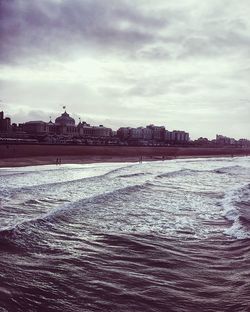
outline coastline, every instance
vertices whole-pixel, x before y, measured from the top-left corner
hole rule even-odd
[[[76,146],[36,145],[0,145],[0,168],[13,167],[33,166],[40,165],[50,165],[57,164],[57,159],[61,159],[61,164],[87,164],[94,163],[117,162],[132,162],[169,160],[173,159],[196,158],[227,157],[246,156],[250,155],[250,149],[226,147],[221,148],[201,147],[140,147],[100,146]]]
[[[35,166],[42,165],[56,165],[57,156],[39,156],[37,157],[30,157],[12,158],[8,158],[0,159],[0,168],[15,167]],[[99,163],[122,162],[139,162],[139,157],[107,157],[99,156],[83,157],[75,156],[69,157],[65,157],[61,157],[61,165],[66,164],[84,164]],[[153,158],[143,158],[142,161],[148,161],[161,160],[157,158],[151,159]],[[168,159],[174,159],[172,157]]]

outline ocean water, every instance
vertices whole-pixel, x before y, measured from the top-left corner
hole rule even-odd
[[[80,165],[42,166],[19,168],[0,168],[0,312],[19,311],[112,311],[117,312],[130,311],[174,311],[178,312],[197,311],[250,311],[250,157],[233,158],[183,159],[138,163],[113,163]]]

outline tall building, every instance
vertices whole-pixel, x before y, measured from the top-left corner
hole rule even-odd
[[[130,132],[131,128],[129,127],[122,127],[117,130],[117,135],[120,140],[124,141],[128,140],[130,136]]]
[[[4,118],[4,113],[2,110],[0,113],[0,132],[5,133],[7,133],[11,131],[11,119],[8,117]]]
[[[187,143],[189,140],[189,133],[188,133],[184,131],[176,130],[171,131],[166,131],[165,136],[165,141],[169,143]]]
[[[160,142],[164,141],[165,137],[165,132],[166,130],[164,126],[156,126],[151,124],[151,125],[146,126],[148,127],[146,128],[149,129],[152,131],[152,138],[154,141],[158,141]]]

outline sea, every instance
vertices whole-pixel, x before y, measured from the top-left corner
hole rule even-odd
[[[250,311],[250,157],[223,158],[178,159],[137,163],[110,163],[50,165],[0,169],[0,312],[58,311],[69,312],[91,311],[114,312],[164,311],[187,312]]]

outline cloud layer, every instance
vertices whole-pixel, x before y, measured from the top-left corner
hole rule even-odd
[[[57,55],[64,56],[75,54],[75,50],[82,52],[93,49],[123,50],[130,49],[135,49],[141,46],[155,41],[154,31],[164,27],[166,23],[164,18],[157,17],[144,14],[137,9],[128,5],[125,1],[79,0],[69,0],[61,1],[45,0],[41,1],[23,0],[6,0],[1,2],[1,36],[4,40],[1,50],[1,62],[21,61],[24,58],[33,57],[37,58],[41,55],[53,56]]]
[[[218,132],[237,137],[250,137],[250,93],[249,89],[250,73],[250,8],[247,0],[238,1],[234,0],[209,1],[187,0],[183,1],[163,0],[154,1],[146,0],[45,0],[41,1],[25,0],[0,0],[1,45],[0,50],[0,87],[5,110],[20,122],[25,119],[46,118],[50,115],[55,115],[63,104],[68,104],[68,109],[83,118],[101,123],[105,122],[114,127],[121,125],[139,126],[151,122],[165,125],[171,129],[178,128],[190,131],[193,137],[202,136],[212,137]]]

